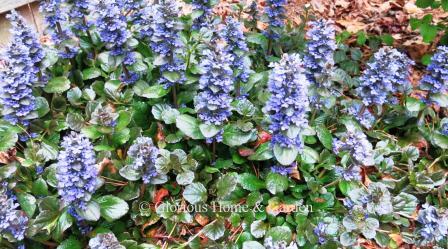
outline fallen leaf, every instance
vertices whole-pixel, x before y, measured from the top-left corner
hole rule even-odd
[[[163,198],[169,195],[169,191],[167,189],[163,188],[162,188],[158,190],[157,190],[155,194],[153,199],[153,203],[157,206],[162,202]]]

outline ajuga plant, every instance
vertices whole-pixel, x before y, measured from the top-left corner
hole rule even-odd
[[[10,43],[2,48],[0,71],[0,249],[83,248],[221,248],[244,249],[283,248],[447,248],[448,221],[447,202],[448,143],[447,88],[445,76],[446,48],[438,44],[427,67],[411,61],[403,48],[363,46],[362,50],[343,39],[331,21],[303,13],[299,27],[287,16],[286,1],[267,1],[263,6],[251,1],[218,3],[213,1],[143,0],[46,0],[41,3],[47,29],[38,35],[16,12],[7,13],[11,28]],[[361,70],[357,75],[340,60],[350,50]],[[421,79],[409,73],[414,69],[425,70]]]
[[[218,2],[215,0],[192,0],[191,2],[193,14],[193,22],[192,29],[194,30],[198,30],[204,27],[211,27],[209,26],[213,24],[212,23],[213,16],[212,13],[214,5]]]
[[[59,53],[59,57],[66,59],[70,59],[76,56],[79,51],[79,48],[73,36],[72,30],[70,30],[69,21],[69,17],[65,1],[61,0],[49,0],[47,1],[42,1],[40,7],[40,11],[44,14],[45,18],[45,22],[47,26],[46,30]],[[75,11],[70,11],[71,15],[75,13]]]
[[[333,74],[335,73],[335,64],[333,56],[336,50],[335,32],[332,21],[324,20],[310,22],[311,27],[307,33],[308,41],[306,48],[306,53],[304,57],[304,64],[307,69],[308,74],[307,75],[311,85],[310,98],[311,104],[316,106],[317,108],[324,106],[328,108],[332,107],[330,104],[335,102],[327,100],[339,95],[340,95],[340,90],[333,78]]]
[[[284,54],[280,62],[270,65],[273,69],[269,75],[268,88],[271,95],[265,107],[265,112],[269,115],[271,122],[269,128],[273,135],[271,143],[275,155],[278,161],[283,165],[288,165],[294,162],[297,154],[303,150],[303,143],[302,134],[304,130],[308,125],[307,114],[309,110],[308,92],[309,82],[307,79],[303,62],[299,54]],[[285,158],[284,154],[288,154]]]
[[[231,68],[234,75],[234,81],[237,83],[235,93],[237,97],[240,96],[240,83],[247,83],[250,71],[250,66],[247,57],[248,49],[243,32],[241,23],[235,19],[231,17],[226,19],[226,23],[224,27],[220,32],[220,36],[225,42],[227,46],[226,47],[227,52],[232,56]]]
[[[285,25],[286,10],[285,7],[287,1],[283,0],[269,0],[267,1],[266,1],[264,10],[267,18],[268,29],[264,32],[269,38],[274,39],[278,39],[282,30]]]
[[[185,79],[184,72],[185,68],[185,64],[182,59],[184,53],[183,48],[184,46],[180,38],[179,33],[182,28],[182,24],[178,18],[180,14],[180,6],[178,2],[174,0],[161,0],[154,8],[153,25],[152,23],[153,34],[151,38],[151,48],[157,57],[155,62],[159,67],[161,76],[159,81],[167,87],[183,83]],[[173,92],[176,91],[174,87]]]
[[[360,79],[360,84],[356,91],[356,92],[362,100],[365,105],[382,105],[385,103],[396,103],[398,99],[393,95],[400,93],[408,93],[411,89],[411,85],[409,77],[410,67],[413,63],[406,55],[393,48],[382,48],[374,54],[372,60],[367,65],[367,67]]]
[[[423,90],[428,90],[428,98],[435,100],[439,105],[441,101],[437,102],[438,96],[447,92],[448,88],[448,47],[444,46],[439,46],[436,51],[432,58],[431,62],[427,68],[428,74],[424,75],[421,81],[421,85]]]
[[[8,240],[13,241],[20,241],[24,239],[26,231],[28,227],[28,217],[23,210],[18,210],[19,205],[15,196],[8,192],[6,188],[2,186],[0,194],[0,233],[5,235]]]
[[[44,56],[42,47],[39,43],[37,38],[34,32],[14,10],[8,16],[12,26],[11,30],[12,36],[11,41],[9,45],[1,56],[6,64],[6,69],[0,72],[0,99],[2,107],[2,112],[5,120],[14,125],[21,125],[28,126],[30,120],[37,117],[36,111],[37,107],[36,103],[36,99],[33,94],[33,88],[39,86],[42,79],[39,70],[39,64],[42,60]]]

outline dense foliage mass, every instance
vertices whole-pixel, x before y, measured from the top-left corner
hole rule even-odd
[[[46,0],[41,7],[47,26],[45,39],[40,42],[33,29],[14,10],[8,15],[12,37],[1,56],[5,65],[0,72],[0,219],[0,248],[64,249],[225,248],[245,249],[316,248],[448,248],[447,172],[448,164],[448,47],[438,46],[420,82],[411,82],[412,67],[423,66],[412,61],[404,51],[388,46],[368,49],[371,58],[358,47],[350,47],[335,33],[334,22],[311,17],[304,9],[303,25],[296,27],[285,21],[285,0],[268,0],[263,7],[254,2],[234,5],[233,12],[220,16],[213,13],[216,1],[198,0],[183,3],[176,0],[162,0],[150,4],[143,0]]]

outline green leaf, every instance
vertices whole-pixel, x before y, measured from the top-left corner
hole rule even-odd
[[[432,137],[432,140],[434,144],[443,149],[448,149],[448,136],[442,134],[436,133],[434,133]]]
[[[284,241],[288,243],[290,243],[292,239],[292,234],[291,229],[287,226],[275,226],[277,227],[273,227],[266,233],[265,237],[272,237],[272,240],[275,242]]]
[[[249,191],[257,191],[261,189],[265,188],[265,182],[261,180],[254,175],[249,173],[244,173],[240,175],[239,176],[239,182],[243,189],[245,189]]]
[[[46,231],[47,233],[48,234],[53,231],[57,223],[58,216],[59,216],[57,211],[47,210],[41,210],[41,211],[34,220],[33,224],[35,228],[39,229],[43,231]]]
[[[80,131],[84,126],[84,119],[82,115],[78,113],[76,113],[69,112],[66,117],[66,121],[70,129],[77,131]]]
[[[242,249],[265,249],[265,247],[263,245],[256,241],[244,241],[242,245]]]
[[[57,77],[50,79],[50,80],[43,89],[45,92],[50,93],[62,93],[70,89],[70,82],[67,77],[61,76],[63,77]]]
[[[383,34],[385,35],[381,35],[381,38],[382,42],[389,46],[393,46],[394,40],[394,38],[389,34]]]
[[[6,151],[11,148],[15,146],[16,142],[18,141],[18,137],[17,133],[12,130],[2,130],[4,131],[0,131],[0,151]]]
[[[48,188],[47,184],[45,180],[41,178],[39,178],[33,182],[32,187],[32,193],[35,195],[44,196],[48,195]]]
[[[129,208],[128,204],[123,200],[115,196],[109,195],[105,195],[107,196],[102,196],[96,199],[96,202],[99,204],[101,217],[110,222],[111,222],[118,219],[122,217],[128,212]]]
[[[87,205],[86,209],[84,210],[76,209],[77,213],[83,218],[88,221],[95,221],[99,220],[100,216],[100,208],[99,204],[94,201],[90,201]]]
[[[431,43],[435,38],[437,36],[438,30],[437,26],[430,24],[423,23],[420,27],[420,32],[423,38],[423,41],[427,43]]]
[[[102,134],[101,132],[97,130],[95,126],[89,126],[82,128],[81,131],[85,136],[91,139],[95,139],[94,140],[102,136]]]
[[[40,118],[46,115],[50,110],[48,102],[45,98],[41,97],[36,97],[36,111],[38,115],[38,118]]]
[[[199,128],[201,132],[204,136],[204,137],[209,138],[213,137],[217,134],[219,133],[220,129],[218,126],[211,124],[201,124],[200,123]]]
[[[33,195],[26,193],[18,193],[17,196],[17,198],[21,208],[23,209],[28,216],[29,217],[33,217],[34,213],[36,209],[36,199]]]
[[[59,217],[54,231],[53,232],[52,237],[56,240],[58,241],[62,239],[64,232],[69,228],[70,228],[73,223],[73,219],[71,215],[65,210]]]
[[[187,185],[192,183],[195,177],[195,176],[194,172],[190,171],[187,171],[177,174],[176,178],[176,182],[180,185]]]
[[[106,72],[112,72],[117,66],[117,64],[119,64],[115,57],[111,55],[109,51],[105,52],[103,52],[99,54],[97,58],[100,63],[100,67]]]
[[[378,232],[377,231],[375,238],[375,240],[379,246],[380,245],[382,248],[386,248],[389,243],[390,239],[388,235],[386,233]]]
[[[115,128],[116,131],[119,131],[127,127],[127,125],[131,122],[132,116],[130,112],[128,111],[124,111],[124,110],[119,112],[119,117],[118,115],[117,122]]]
[[[317,127],[316,128],[317,135],[319,139],[319,140],[326,149],[331,150],[332,150],[333,144],[333,139],[332,135],[328,129],[325,126],[321,125]]]
[[[417,7],[422,8],[426,8],[432,6],[432,5],[434,1],[435,0],[416,0],[416,3],[415,3]]]
[[[183,197],[190,203],[192,204],[196,204],[201,202],[205,202],[207,199],[207,191],[203,184],[201,183],[192,183],[186,187],[183,193]]]
[[[421,63],[426,66],[427,66],[431,63],[432,57],[432,55],[430,54],[427,54],[423,55],[421,59]]]
[[[442,107],[448,107],[448,98],[447,94],[439,93],[435,93],[437,94],[432,94],[430,95],[430,99],[432,100]]]
[[[199,121],[195,118],[186,114],[181,114],[183,115],[179,115],[176,119],[176,127],[181,130],[184,134],[193,139],[203,139],[204,137],[201,132],[199,126]]]
[[[151,99],[160,98],[168,94],[169,90],[170,89],[164,89],[166,88],[162,85],[158,85],[148,86],[150,85],[143,81],[138,81],[134,84],[133,89],[136,95],[147,98]]]
[[[340,241],[342,245],[347,247],[352,245],[356,243],[357,237],[355,234],[349,232],[345,232],[340,235]]]
[[[122,130],[114,133],[112,139],[113,144],[118,145],[116,146],[121,145],[127,142],[130,138],[130,129],[126,128]]]
[[[205,226],[202,231],[209,239],[213,240],[217,240],[223,236],[225,232],[225,228],[223,219],[219,219],[214,222],[212,222]]]
[[[364,31],[360,31],[359,33],[358,31],[357,38],[357,43],[360,47],[361,46],[365,44],[367,40],[367,36],[365,32]]]
[[[271,173],[268,174],[266,178],[266,187],[268,191],[275,195],[275,194],[280,193],[284,191],[288,188],[288,180],[287,176],[279,175],[281,174],[271,172]]]
[[[265,234],[267,230],[268,226],[261,220],[257,220],[253,222],[250,227],[251,234],[256,238],[262,238]]]
[[[177,82],[180,78],[180,74],[176,72],[166,71],[165,70],[162,74],[163,77],[169,81],[173,83]]]
[[[239,146],[248,142],[255,136],[256,136],[256,131],[253,129],[247,132],[245,132],[238,128],[235,124],[229,124],[224,127],[223,138],[223,143],[231,147],[234,147]]]
[[[87,68],[87,69],[82,70],[83,80],[88,80],[96,78],[101,76],[101,70],[97,68]]]
[[[414,196],[410,194],[404,192],[400,192],[397,196],[393,197],[393,206],[394,212],[405,215],[410,216],[415,212],[418,204],[418,199]]]
[[[448,11],[448,0],[441,0],[441,5],[444,11]]]
[[[266,51],[268,47],[268,39],[261,33],[250,33],[247,37],[246,39],[248,43],[252,43],[260,45],[262,49]]]
[[[305,145],[301,154],[301,158],[304,163],[311,164],[317,163],[319,160],[319,156],[318,152],[313,149],[313,148],[306,146]]]
[[[248,158],[249,160],[258,161],[263,161],[271,159],[273,157],[273,153],[271,148],[270,147],[270,143],[263,143],[256,149],[255,153],[249,156]]]
[[[254,115],[256,110],[255,106],[249,100],[245,98],[241,99],[239,99],[233,102],[232,105],[239,114],[248,117],[250,117]]]
[[[135,181],[141,178],[142,174],[140,171],[138,171],[134,170],[132,166],[126,165],[128,166],[122,167],[119,171],[119,173],[120,175],[128,180],[133,181]]]
[[[236,188],[238,181],[238,175],[234,172],[225,175],[219,178],[216,184],[217,194],[218,198],[223,198],[231,194]]]
[[[295,161],[298,154],[298,150],[295,148],[286,148],[279,146],[281,145],[275,144],[273,149],[274,155],[277,161],[281,164],[286,166],[291,164]]]
[[[70,89],[67,93],[67,98],[69,102],[73,105],[79,105],[83,102],[81,102],[82,92],[78,87],[77,87]]]
[[[425,106],[425,105],[422,101],[412,97],[406,97],[406,109],[410,112],[418,112],[424,108]]]
[[[351,48],[350,51],[350,55],[352,60],[358,61],[361,60],[362,56],[363,55],[361,50],[358,48]]]
[[[82,249],[83,247],[80,240],[77,238],[73,236],[70,237],[62,242],[57,248],[58,249]]]

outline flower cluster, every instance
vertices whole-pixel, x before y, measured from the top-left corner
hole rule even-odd
[[[433,55],[431,63],[427,67],[428,74],[424,75],[421,81],[421,85],[423,89],[428,90],[432,93],[437,93],[444,92],[448,90],[448,46],[439,46],[435,54]]]
[[[329,78],[334,69],[334,65],[335,63],[333,58],[336,48],[334,22],[323,19],[322,20],[311,22],[311,29],[307,32],[308,40],[306,50],[306,54],[304,57],[304,64],[308,71],[309,81],[314,84],[315,87],[327,89],[331,91],[332,89],[332,82]]]
[[[38,65],[44,56],[42,48],[37,39],[33,30],[27,26],[22,18],[14,11],[7,17],[11,21],[12,29],[11,27],[12,39],[10,45],[2,56],[6,60],[7,66],[5,71],[0,71],[0,98],[3,108],[2,112],[4,119],[13,124],[17,124],[28,125],[30,119],[35,117],[33,112],[36,108],[35,98],[32,94],[32,88],[36,86],[39,80],[38,74],[39,70]]]
[[[294,172],[297,168],[297,163],[294,162],[294,163],[289,166],[277,165],[271,167],[271,170],[272,172],[287,176],[288,175]]]
[[[47,30],[50,34],[54,43],[58,47],[60,56],[67,59],[75,57],[79,51],[79,47],[73,42],[72,35],[73,35],[71,31],[68,27],[68,23],[69,19],[66,6],[64,6],[64,0],[49,0],[47,1],[42,1],[40,7],[40,12],[42,12],[45,18],[45,21],[47,25]]]
[[[444,122],[446,123],[443,123],[440,129],[440,131],[443,135],[448,136],[448,122]]]
[[[89,14],[89,8],[90,6],[89,1],[85,0],[66,0],[66,1],[70,6],[68,11],[68,15],[71,22],[73,28],[77,31],[87,31],[90,26],[90,24],[86,19],[86,18]]]
[[[250,70],[249,65],[245,59],[245,55],[249,50],[246,43],[242,28],[242,24],[236,19],[229,16],[226,20],[226,24],[220,32],[220,36],[227,44],[226,48],[233,58],[232,63],[232,68],[235,73],[235,80],[238,81],[247,82],[249,76]]]
[[[256,0],[253,0],[248,7],[247,13],[250,17],[249,21],[248,22],[251,27],[256,27],[257,23],[257,21],[259,13],[258,8],[258,4]]]
[[[114,107],[113,109],[110,105],[102,106],[100,103],[95,110],[92,112],[91,117],[91,123],[93,124],[110,127],[114,127],[116,125],[116,121],[119,115],[115,112]]]
[[[141,39],[145,39],[143,40],[148,41],[150,40],[152,36],[154,31],[153,32],[154,14],[155,10],[153,5],[148,5],[138,10],[138,14],[137,21],[134,21],[133,24],[138,31],[138,37]]]
[[[96,235],[96,236],[89,240],[89,248],[94,249],[125,249],[125,247],[121,245],[113,233],[100,233]]]
[[[368,140],[366,136],[362,131],[358,130],[353,127],[349,126],[347,129],[347,131],[342,138],[334,140],[333,145],[333,151],[338,154],[338,153],[345,151],[349,153],[354,164],[355,165],[359,165],[370,166],[374,164],[373,146]]]
[[[367,63],[367,67],[366,69],[360,78],[360,86],[355,90],[365,105],[369,105],[373,104],[378,105],[382,105],[388,101],[392,103],[397,101],[393,97],[394,94],[408,92],[412,87],[409,80],[410,74],[410,68],[414,63],[404,54],[395,49],[387,47],[381,49],[375,53],[371,62]]]
[[[24,238],[28,223],[28,218],[23,211],[17,210],[19,206],[15,201],[15,197],[11,196],[7,193],[6,188],[2,187],[0,190],[0,235],[7,234],[11,235],[14,239],[19,241],[24,239]]]
[[[376,119],[374,115],[366,108],[363,109],[363,105],[362,102],[358,101],[351,101],[350,103],[346,102],[346,107],[341,111],[355,118],[361,125],[367,129],[373,128],[372,127]]]
[[[438,213],[436,207],[425,204],[419,212],[417,220],[420,226],[417,230],[418,235],[420,239],[420,244],[424,245],[428,245],[436,241],[439,241],[447,237],[448,233],[448,215],[442,215]]]
[[[76,208],[82,210],[86,208],[86,204],[90,201],[92,195],[96,190],[98,170],[96,164],[95,154],[91,142],[83,134],[72,132],[65,136],[61,144],[62,149],[58,156],[56,177],[58,181],[57,187],[59,194],[67,205],[72,205]]]
[[[160,79],[160,83],[164,84],[167,88],[176,83],[182,84],[184,80],[184,72],[185,66],[182,60],[183,48],[184,46],[178,34],[182,28],[182,25],[178,19],[180,12],[180,6],[176,0],[161,0],[154,8],[153,24],[152,26],[153,34],[151,38],[151,47],[153,51],[157,56],[156,60],[158,65],[160,65],[160,71],[162,76]],[[176,75],[172,77],[168,77],[165,75]]]
[[[354,204],[362,206],[366,209],[368,213],[382,215],[391,214],[393,210],[391,195],[386,185],[380,182],[374,182],[369,185],[367,189],[362,188],[354,189],[348,193],[350,199]]]
[[[195,13],[196,12],[201,14],[193,20],[193,24],[192,28],[196,30],[198,30],[202,28],[203,27],[207,27],[210,25],[211,21],[211,16],[213,8],[213,4],[214,5],[216,1],[212,0],[193,0],[191,1],[192,9]]]
[[[107,48],[110,50],[112,55],[117,56],[124,56],[123,64],[128,65],[133,64],[135,60],[126,44],[128,40],[131,36],[131,34],[127,28],[126,18],[122,11],[120,3],[115,0],[100,0],[96,8],[96,12],[98,16],[96,20],[96,27],[99,33],[101,40],[105,43]]]
[[[140,137],[135,140],[133,145],[129,148],[128,153],[129,158],[132,160],[132,164],[130,166],[132,169],[142,175],[143,183],[149,183],[153,178],[157,176],[157,172],[155,166],[155,162],[159,153],[158,149],[154,145],[151,138],[147,137]]]
[[[265,3],[265,8],[264,10],[268,18],[268,23],[269,25],[268,30],[265,34],[270,38],[272,39],[276,39],[280,37],[279,32],[284,26],[284,22],[286,11],[285,6],[287,2],[286,0],[267,0]]]
[[[119,3],[120,4],[122,9],[126,11],[126,13],[127,21],[130,22],[135,25],[136,24],[140,23],[144,17],[144,15],[149,14],[149,13],[145,11],[145,6],[151,4],[149,4],[144,0],[120,0]]]
[[[359,181],[362,179],[361,176],[361,169],[360,167],[356,165],[352,165],[351,167],[345,168],[338,166],[337,166],[334,168],[336,175],[342,178],[343,180],[348,181]]]
[[[86,235],[91,232],[93,228],[92,228],[82,216],[77,213],[76,209],[73,206],[68,208],[67,213],[71,215],[74,219],[75,217],[76,224],[78,228],[82,235]]]
[[[348,232],[358,232],[362,233],[365,238],[369,239],[373,239],[376,235],[376,231],[379,227],[379,223],[377,219],[370,217],[367,212],[361,205],[355,205],[351,207],[348,215],[343,218],[343,225]]]
[[[227,53],[223,44],[219,43],[215,43],[215,46],[209,49],[204,51],[203,58],[201,65],[204,73],[200,76],[199,83],[199,92],[194,100],[195,108],[200,119],[206,124],[221,125],[224,123],[231,114],[231,106],[232,98],[230,94],[233,89],[233,72],[231,68],[233,57]]]
[[[265,107],[265,111],[270,117],[271,122],[270,129],[273,135],[270,143],[274,146],[278,145],[285,148],[294,148],[300,151],[303,147],[303,142],[300,134],[308,124],[307,113],[309,109],[308,92],[309,81],[307,79],[301,58],[298,54],[284,54],[280,62],[272,64],[273,69],[269,75],[268,88],[271,95]]]

